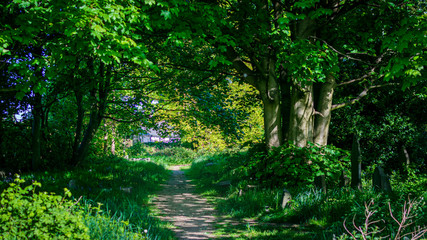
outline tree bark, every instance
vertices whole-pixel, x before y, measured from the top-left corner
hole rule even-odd
[[[73,160],[74,165],[78,165],[80,163],[85,159],[89,152],[90,144],[95,134],[101,123],[104,114],[106,109],[107,103],[106,103],[109,92],[110,85],[111,79],[111,67],[105,68],[103,63],[101,63],[99,69],[99,74],[98,78],[92,81],[96,81],[97,87],[93,87],[91,90],[91,94],[92,104],[90,118],[89,123],[86,128],[83,138],[76,152],[75,156]]]
[[[313,84],[307,84],[303,86],[299,83],[292,86],[292,91],[290,111],[290,117],[288,135],[289,139],[295,146],[302,147],[306,147],[308,142],[313,140],[313,88]]]
[[[79,146],[81,138],[83,126],[84,109],[83,106],[83,97],[80,91],[79,90],[75,90],[75,94],[77,106],[77,117],[75,134],[73,148],[73,154],[72,159],[75,159],[77,154],[77,150]]]
[[[256,88],[260,93],[261,98],[263,102],[264,118],[264,135],[266,144],[268,148],[280,146],[283,142],[281,107],[281,96],[280,87],[275,75],[275,60],[267,57],[262,60],[262,66],[254,63],[253,65],[257,65],[257,70],[250,69],[241,59],[233,48],[229,47],[227,52],[227,56],[232,63],[236,71],[240,73],[245,81]]]
[[[265,138],[266,144],[269,149],[282,145],[282,132],[280,100],[280,91],[279,86],[274,76],[269,76],[269,78],[263,81],[260,81],[259,88],[260,93],[261,91],[261,97],[263,102],[264,114],[264,128]]]
[[[88,125],[85,131],[85,133],[76,153],[76,157],[72,160],[74,160],[74,164],[77,165],[82,162],[83,162],[84,158],[88,155],[90,144],[99,126],[102,119],[100,119],[96,110],[95,110],[91,113],[91,117]]]
[[[326,82],[321,85],[319,95],[317,99],[317,106],[315,114],[314,131],[314,143],[320,146],[325,146],[327,145],[329,129],[331,117],[333,95],[334,91],[335,84],[335,78],[331,75],[329,75],[326,80]]]
[[[115,141],[116,131],[116,127],[115,122],[112,122],[112,130],[111,145],[111,154],[114,155],[115,155],[115,148],[116,146]]]
[[[362,161],[360,145],[358,136],[355,134],[353,138],[353,141],[351,155],[351,187],[359,190],[362,190],[361,175],[361,165]]]
[[[42,163],[41,152],[41,129],[42,115],[41,117],[42,111],[42,97],[39,93],[35,93],[34,101],[34,105],[32,111],[33,116],[32,133],[32,160],[31,164],[33,170],[37,170],[41,168]]]

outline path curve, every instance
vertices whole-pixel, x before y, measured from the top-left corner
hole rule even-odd
[[[169,168],[172,170],[172,175],[168,182],[163,185],[163,189],[159,192],[157,196],[153,201],[154,205],[159,209],[161,213],[160,218],[165,221],[171,222],[176,228],[172,229],[176,234],[177,239],[198,239],[196,240],[210,239],[214,238],[213,234],[215,227],[216,217],[216,212],[213,207],[202,197],[194,193],[195,186],[185,177],[184,172],[179,169],[183,166],[173,166]]]

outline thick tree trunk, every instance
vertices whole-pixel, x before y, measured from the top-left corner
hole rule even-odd
[[[331,117],[331,109],[332,103],[335,84],[335,78],[331,75],[327,78],[326,82],[321,85],[319,95],[317,99],[317,105],[315,114],[314,131],[314,143],[320,146],[324,146],[327,145],[328,136]]]
[[[281,146],[282,142],[282,136],[281,121],[280,106],[278,99],[277,100],[263,99],[264,107],[264,123],[265,137],[266,143],[268,148]]]
[[[274,76],[270,75],[269,78],[264,80],[265,81],[260,80],[259,89],[263,103],[264,113],[264,124],[265,138],[266,144],[269,149],[282,145],[282,127],[281,120],[280,91],[279,86]]]
[[[111,148],[111,154],[114,155],[115,155],[115,139],[113,135],[112,139]]]
[[[290,141],[295,145],[299,147],[306,147],[308,142],[313,140],[313,84],[307,84],[303,86],[299,84],[292,87],[292,91],[290,111],[290,116],[288,136]]]
[[[33,170],[37,170],[41,168],[42,163],[41,152],[41,136],[42,108],[41,95],[37,93],[35,93],[33,110],[32,111],[33,116],[32,133],[32,161],[31,165]]]
[[[289,131],[288,131],[290,123],[290,115],[291,95],[291,86],[289,82],[285,78],[284,74],[281,74],[281,76],[279,80],[280,85],[281,101],[281,105],[282,133],[282,142],[284,143],[288,142],[289,138],[288,135]]]
[[[111,144],[111,154],[114,155],[115,155],[115,149],[116,145],[115,143],[115,139],[116,133],[115,135],[116,127],[115,122],[113,122],[111,123],[112,129]]]

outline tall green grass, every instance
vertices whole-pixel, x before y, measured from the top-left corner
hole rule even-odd
[[[292,199],[285,209],[280,208],[283,188],[265,186],[256,183],[256,179],[240,175],[241,164],[246,162],[248,157],[244,152],[235,154],[220,154],[202,157],[195,160],[187,174],[197,183],[199,192],[207,196],[216,206],[219,211],[237,218],[255,218],[258,222],[281,223],[299,224],[307,233],[297,238],[318,239],[329,239],[340,236],[344,239],[350,234],[342,227],[345,218],[350,232],[356,229],[352,226],[353,217],[356,226],[362,225],[366,219],[366,203],[372,202],[370,209],[375,212],[372,219],[381,221],[375,223],[377,227],[387,229],[377,235],[378,237],[387,235],[394,236],[400,227],[392,218],[390,214],[390,208],[397,220],[402,218],[402,212],[408,199],[417,200],[413,208],[413,226],[419,226],[424,229],[427,224],[427,205],[424,200],[427,198],[426,175],[418,175],[416,180],[412,178],[399,182],[393,181],[395,192],[388,194],[373,190],[370,185],[371,181],[364,181],[364,191],[355,190],[348,187],[328,189],[326,194],[315,188],[298,188],[288,185],[287,189],[292,193]],[[253,227],[246,231],[245,236],[267,234],[272,239],[277,239],[283,233],[283,229],[271,227],[267,230]],[[229,185],[223,186],[217,184],[228,180]],[[411,228],[407,228],[406,233],[414,230]],[[248,187],[249,184],[256,187]],[[256,233],[257,229],[262,232]]]
[[[154,193],[159,190],[160,186],[170,175],[163,165],[152,162],[134,162],[121,158],[111,156],[109,157],[93,157],[77,168],[67,171],[39,172],[21,175],[29,183],[36,180],[42,184],[40,191],[53,192],[62,196],[64,188],[70,188],[72,195],[78,203],[85,210],[85,223],[89,228],[91,239],[174,239],[174,235],[167,224],[152,216],[150,203]],[[6,181],[2,181],[1,188],[7,187]],[[70,187],[70,181],[75,182]]]

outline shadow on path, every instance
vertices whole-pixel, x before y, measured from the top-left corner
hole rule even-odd
[[[186,178],[183,171],[179,170],[181,166],[173,166],[171,169],[173,174],[167,183],[163,185],[162,191],[158,193],[157,197],[153,201],[154,205],[159,209],[161,213],[159,217],[163,220],[171,222],[176,228],[172,230],[176,233],[177,239],[210,239],[214,238],[213,234],[215,227],[216,217],[215,219],[216,212],[212,206],[202,197],[194,193],[195,186],[188,180]]]

